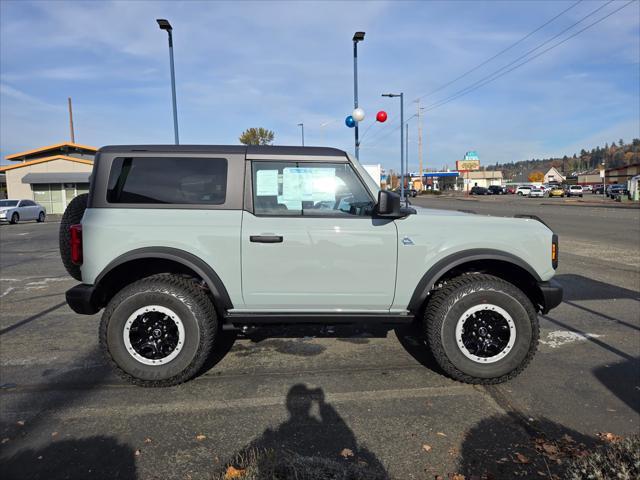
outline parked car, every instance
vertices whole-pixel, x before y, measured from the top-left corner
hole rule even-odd
[[[545,196],[545,191],[543,187],[537,187],[535,186],[530,189],[528,196],[531,198],[536,197],[541,198]]]
[[[506,193],[504,188],[502,186],[496,185],[492,185],[488,187],[489,193],[495,195],[502,195]]]
[[[489,190],[487,188],[479,186],[475,186],[471,188],[470,193],[472,195],[489,195],[491,194]]]
[[[418,195],[418,191],[416,189],[412,188],[404,188],[404,193],[406,197],[415,197]],[[394,192],[400,195],[401,193],[401,189],[397,187],[394,191]]]
[[[525,185],[523,186],[518,186],[516,190],[516,194],[520,196],[525,196],[529,195],[530,190],[534,187],[530,185]]]
[[[42,205],[38,204],[31,200],[27,199],[18,200],[10,199],[0,200],[0,221],[7,222],[14,224],[18,223],[19,221],[34,220],[38,222],[44,222],[46,217],[46,210]]]
[[[602,184],[597,184],[593,186],[592,193],[595,194],[603,194],[604,192],[604,185]]]
[[[583,187],[580,185],[569,185],[566,190],[566,193],[567,197],[575,196],[582,197],[583,197]]]
[[[558,185],[559,186],[553,186],[549,192],[549,197],[565,197],[565,191],[562,187]]]
[[[607,196],[612,199],[616,198],[616,196],[621,195],[627,195],[628,193],[628,189],[627,191],[626,185],[618,184],[612,184],[607,187]]]
[[[403,207],[399,195],[379,188],[359,162],[341,150],[325,147],[145,145],[104,147],[96,151],[89,193],[77,196],[69,204],[60,223],[60,254],[66,270],[80,283],[66,292],[67,303],[76,313],[92,315],[103,309],[99,330],[99,341],[113,368],[128,381],[141,386],[162,387],[180,384],[200,374],[220,344],[217,340],[223,331],[270,324],[420,324],[426,344],[440,368],[458,381],[475,384],[495,384],[514,379],[534,357],[539,337],[538,313],[546,313],[562,302],[562,287],[552,280],[558,264],[558,236],[537,218],[487,218],[461,212]]]
[[[592,192],[593,190],[593,186],[589,184],[585,185],[583,185],[583,191],[586,192]]]
[[[505,188],[505,193],[510,194],[515,194],[516,192],[516,187],[512,186],[509,186]]]

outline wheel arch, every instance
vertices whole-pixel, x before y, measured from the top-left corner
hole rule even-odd
[[[230,297],[222,281],[213,268],[197,256],[183,250],[167,247],[145,247],[128,252],[112,260],[96,277],[94,284],[99,292],[104,305],[123,287],[140,279],[159,273],[171,273],[187,275],[201,279],[207,286],[213,299],[217,313],[221,315],[228,309],[234,308]]]
[[[543,303],[543,297],[538,284],[541,280],[540,276],[527,262],[516,256],[506,252],[488,249],[473,249],[452,254],[437,262],[425,273],[416,287],[409,303],[408,309],[416,315],[420,314],[428,299],[430,293],[439,283],[451,278],[467,273],[481,273],[492,274],[513,284],[524,292],[538,310]]]

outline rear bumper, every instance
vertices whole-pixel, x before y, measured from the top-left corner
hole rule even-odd
[[[98,312],[103,307],[102,296],[99,290],[92,285],[80,284],[68,290],[65,295],[67,304],[76,313],[88,315],[92,315]]]
[[[542,313],[546,314],[552,309],[556,307],[562,302],[563,296],[563,290],[561,285],[556,280],[551,280],[546,282],[539,282],[538,286],[542,295]]]

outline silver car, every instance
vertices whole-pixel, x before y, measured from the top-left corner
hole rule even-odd
[[[14,224],[26,220],[35,220],[38,222],[45,222],[46,210],[42,205],[38,204],[31,200],[25,199],[19,200],[5,199],[0,201],[0,222],[8,222]]]

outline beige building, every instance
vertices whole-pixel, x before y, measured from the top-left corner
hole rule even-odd
[[[467,187],[465,190],[469,189],[474,186],[484,187],[486,188],[493,185],[502,186],[503,184],[503,176],[502,171],[485,171],[480,170],[476,171],[471,171],[461,172],[460,175]]]
[[[551,167],[544,176],[544,184],[553,183],[561,183],[565,181],[566,177],[559,171],[555,167]]]
[[[66,206],[77,195],[88,192],[89,184],[89,176],[92,170],[96,148],[72,143],[67,142],[18,153],[4,157],[8,160],[17,163],[0,168],[0,173],[4,173],[6,178],[7,197],[11,199],[30,199],[44,206],[48,213],[58,214],[63,213]]]

